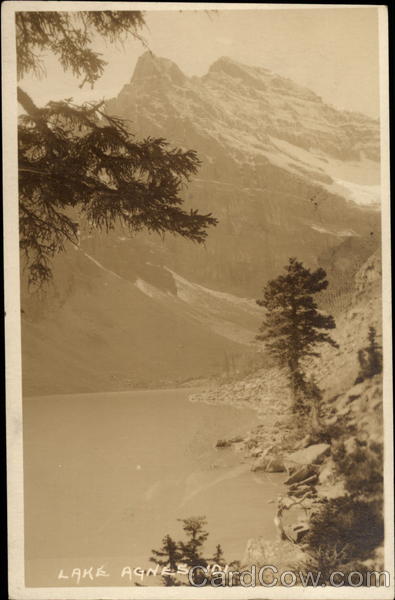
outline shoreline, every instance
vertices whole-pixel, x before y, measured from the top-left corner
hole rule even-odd
[[[148,388],[149,387],[140,388],[136,388],[117,390],[96,391],[84,392],[68,392],[56,393],[34,394],[22,394],[22,399],[26,400],[44,398],[61,398],[75,396],[104,396],[110,394],[117,394],[124,395],[132,393],[157,393],[163,391],[167,392],[176,391],[193,390],[198,392],[206,388],[199,386],[178,386],[172,385],[168,387]]]

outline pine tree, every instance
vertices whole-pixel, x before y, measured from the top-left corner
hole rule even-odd
[[[315,434],[319,433],[321,429],[321,412],[322,396],[322,392],[317,384],[315,376],[311,375],[307,381],[305,387],[305,394],[307,403],[310,404],[309,411],[311,432]]]
[[[222,548],[220,544],[216,545],[216,549],[212,559],[213,564],[222,567],[224,567],[226,563],[224,559],[224,553]]]
[[[177,543],[173,540],[168,533],[162,540],[162,547],[158,550],[152,550],[152,556],[149,560],[161,566],[168,566],[172,572],[176,572],[178,564],[181,559],[181,555]]]
[[[158,550],[152,550],[152,555],[149,560],[154,563],[167,568],[173,573],[177,573],[178,564],[181,562],[182,556],[179,550],[178,544],[173,540],[168,533],[162,540],[162,547]],[[180,584],[173,575],[167,574],[162,577],[163,584],[166,586],[178,586]]]
[[[171,232],[201,244],[206,239],[207,228],[218,222],[209,214],[201,214],[195,209],[187,211],[182,208],[181,189],[197,171],[200,161],[193,150],[172,149],[164,139],[135,140],[123,121],[106,113],[102,103],[86,103],[78,107],[70,99],[58,102],[49,102],[45,108],[39,108],[24,90],[18,86],[18,101],[26,113],[20,117],[18,129],[19,167],[20,246],[25,256],[30,282],[40,284],[51,278],[51,259],[70,242],[77,243],[81,223],[108,232],[117,222],[134,232],[144,229],[162,234]],[[44,74],[39,52],[49,52],[56,56],[65,71],[69,70],[76,76],[92,86],[101,75],[106,63],[91,47],[92,33],[112,42],[125,39],[129,35],[142,40],[139,32],[145,23],[141,11],[41,12],[16,12],[16,36],[18,73],[19,79],[28,73]]]
[[[102,74],[107,63],[101,57],[100,53],[94,51],[91,46],[92,33],[111,42],[123,41],[130,35],[145,44],[140,32],[145,25],[144,14],[140,11],[84,11],[68,12],[60,11],[19,11],[15,13],[16,36],[17,68],[19,79],[31,71],[38,76],[45,76],[45,69],[39,52],[49,52],[56,56],[64,70],[69,70],[77,77],[84,77],[80,87],[87,83],[92,86]]]
[[[257,300],[257,304],[266,309],[266,314],[257,339],[264,341],[268,351],[278,362],[281,366],[285,366],[288,370],[291,387],[293,394],[295,410],[299,410],[303,401],[303,393],[306,387],[305,369],[304,363],[306,358],[320,356],[316,346],[325,343],[338,348],[337,343],[324,331],[335,328],[335,322],[333,317],[320,312],[314,299],[314,295],[327,288],[326,272],[321,268],[311,271],[294,258],[290,258],[288,264],[285,268],[286,273],[267,283],[264,289],[263,298]]]
[[[382,349],[381,345],[377,342],[377,334],[376,329],[372,326],[369,327],[368,339],[369,343],[368,346],[358,351],[358,359],[360,367],[359,373],[356,379],[355,383],[359,383],[366,379],[370,378],[382,372],[383,364]]]
[[[197,567],[207,568],[208,563],[202,553],[202,548],[209,535],[207,531],[204,529],[207,524],[205,517],[191,517],[186,519],[179,519],[183,524],[183,529],[187,536],[187,542],[180,542],[179,546],[180,548],[183,562],[190,568]],[[196,569],[193,574],[194,582],[200,584],[205,578],[203,571]]]

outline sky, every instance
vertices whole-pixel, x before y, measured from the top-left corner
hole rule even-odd
[[[265,67],[311,89],[327,102],[341,109],[356,111],[375,117],[379,116],[378,21],[378,7],[372,6],[331,8],[321,5],[307,9],[247,9],[208,11],[196,10],[156,11],[150,10],[145,13],[146,27],[142,33],[152,53],[174,60],[186,75],[202,76],[207,72],[210,65],[222,55],[249,65]],[[40,107],[48,101],[72,97],[77,102],[96,99],[110,98],[118,94],[123,85],[130,82],[137,59],[145,50],[141,43],[133,39],[126,41],[124,45],[107,43],[98,38],[93,38],[94,49],[102,53],[108,64],[103,75],[92,90],[89,86],[79,89],[79,80],[64,72],[53,56],[45,56],[46,77],[39,80],[30,75],[19,83]]]

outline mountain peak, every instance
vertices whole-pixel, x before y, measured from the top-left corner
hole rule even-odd
[[[238,62],[226,56],[222,56],[211,65],[207,74],[209,77],[218,74],[220,74],[244,81],[246,84],[258,89],[265,90],[267,86],[265,81],[266,69],[248,66]]]
[[[249,87],[263,91],[274,91],[287,96],[294,96],[312,101],[321,101],[321,98],[316,95],[313,91],[296,83],[292,80],[286,77],[275,74],[270,69],[260,66],[249,66],[232,59],[226,56],[222,56],[213,63],[210,67],[206,77],[226,76],[242,82]]]
[[[132,82],[135,83],[154,79],[169,80],[174,84],[181,85],[185,82],[186,77],[175,63],[169,59],[156,56],[155,54],[148,50],[141,55],[138,60],[132,77]]]
[[[209,69],[209,73],[211,71],[217,71],[224,70],[226,71],[230,66],[234,66],[241,69],[246,68],[246,65],[244,65],[233,59],[228,56],[222,56],[217,59],[212,64]]]

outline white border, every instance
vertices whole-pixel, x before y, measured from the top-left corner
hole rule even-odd
[[[391,273],[391,206],[390,183],[390,159],[389,118],[389,67],[388,44],[388,16],[386,8],[381,7],[379,14],[379,37],[380,83],[380,124],[381,194],[382,203],[381,224],[382,246],[382,321],[384,357],[383,374],[383,408],[384,430],[384,521],[386,526],[384,550],[385,554],[385,563],[393,568],[394,562],[394,519],[393,460],[394,456],[393,439],[393,391],[392,368],[392,315],[391,294],[392,290]],[[394,574],[392,570],[392,587],[394,591]]]
[[[260,598],[297,599],[311,598],[340,599],[350,598],[389,599],[394,598],[394,539],[393,520],[394,508],[392,482],[393,468],[392,394],[391,303],[389,145],[388,25],[386,6],[373,5],[379,12],[381,152],[382,241],[383,265],[384,411],[385,439],[385,521],[386,525],[385,552],[386,569],[391,572],[391,587],[387,588],[271,588],[209,588],[197,589],[189,587],[176,588],[144,587],[84,587],[26,588],[24,584],[24,517],[22,446],[21,333],[20,314],[19,261],[17,183],[17,117],[14,12],[18,10],[56,10],[75,11],[83,9],[98,10],[185,10],[253,10],[314,9],[367,7],[367,5],[267,4],[255,4],[143,2],[62,2],[5,1],[2,6],[2,39],[3,73],[2,78],[3,124],[4,233],[5,269],[6,407],[7,441],[9,556],[9,597],[16,600],[95,599],[153,599],[163,598],[176,599],[256,599]]]

